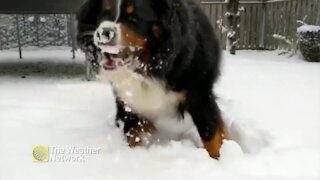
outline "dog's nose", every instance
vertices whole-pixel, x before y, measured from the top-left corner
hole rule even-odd
[[[109,28],[103,28],[103,29],[101,33],[102,36],[109,41],[109,42],[115,38],[116,34],[116,33],[113,29]]]
[[[110,47],[116,48],[116,46],[120,44],[121,36],[120,25],[113,22],[107,21],[103,21],[96,30],[94,34],[94,44],[100,48],[105,47],[112,48]],[[112,50],[108,53],[113,54],[116,52]],[[109,48],[108,51],[110,50]]]

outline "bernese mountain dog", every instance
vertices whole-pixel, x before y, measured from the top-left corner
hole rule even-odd
[[[179,127],[179,122],[186,120],[185,115],[191,116],[193,126],[195,126],[201,138],[203,146],[214,159],[220,156],[219,151],[223,141],[226,137],[226,133],[219,108],[213,90],[214,85],[220,73],[219,69],[220,63],[220,49],[219,44],[209,20],[195,0],[87,0],[78,13],[78,34],[77,38],[81,48],[88,53],[92,53],[91,60],[99,64],[98,80],[111,82],[116,98],[117,109],[116,122],[118,126],[123,125],[123,130],[130,147],[147,144],[152,136],[161,131],[178,129],[187,130]],[[170,125],[163,126],[164,122]]]

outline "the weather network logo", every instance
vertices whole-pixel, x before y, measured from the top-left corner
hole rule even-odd
[[[32,158],[33,162],[48,162],[49,160],[49,146],[45,145],[40,145],[42,146],[33,146],[32,149]]]
[[[92,147],[86,146],[82,147],[72,146],[54,146],[42,145],[32,146],[32,161],[35,162],[39,163],[56,162],[56,163],[63,162],[85,162],[87,157],[88,158],[89,158],[94,155],[99,155],[101,151],[101,148]]]

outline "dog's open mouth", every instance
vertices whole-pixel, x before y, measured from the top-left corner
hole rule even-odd
[[[114,70],[124,65],[123,60],[122,58],[117,55],[113,54],[105,53],[103,53],[103,58],[101,64],[101,65],[104,70]]]
[[[120,48],[116,46],[112,46],[105,44],[100,44],[99,46],[102,52],[102,60],[100,64],[103,69],[106,70],[111,71],[109,70],[114,70],[118,67],[123,65],[123,61],[120,55]]]
[[[108,46],[107,48],[101,48],[100,46],[102,53],[102,60],[100,64],[103,69],[108,71],[115,70],[120,67],[127,66],[132,66],[135,62],[137,59],[134,55],[135,50],[133,50],[129,48],[124,48],[120,49],[117,47]]]

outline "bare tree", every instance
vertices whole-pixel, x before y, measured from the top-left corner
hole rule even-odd
[[[235,55],[236,53],[236,48],[238,41],[239,38],[237,32],[239,31],[240,25],[240,19],[241,11],[244,11],[244,8],[242,7],[239,8],[239,0],[226,0],[227,4],[227,11],[225,14],[224,20],[221,16],[220,18],[217,22],[218,25],[222,32],[222,33],[226,33],[227,37],[226,43],[226,48],[230,53],[231,54]]]
[[[237,35],[237,29],[239,26],[240,15],[239,6],[239,0],[228,0],[227,9],[225,16],[227,23],[227,30],[228,28],[227,37],[227,50],[231,51],[230,52],[230,54],[236,54]]]

